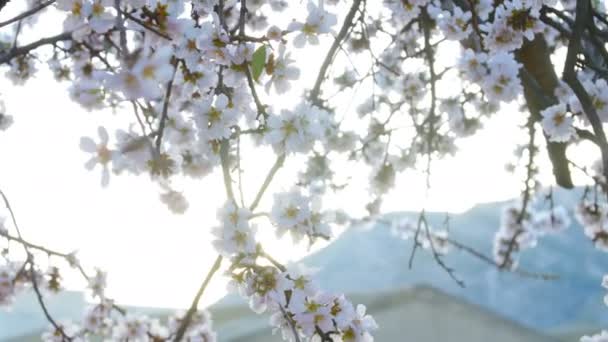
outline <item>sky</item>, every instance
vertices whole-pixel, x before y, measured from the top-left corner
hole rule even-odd
[[[79,150],[78,143],[81,136],[96,136],[97,126],[117,127],[132,113],[103,111],[88,112],[69,99],[65,84],[57,85],[47,72],[42,72],[23,87],[12,86],[4,77],[0,75],[0,94],[15,122],[11,128],[0,134],[0,188],[8,195],[25,238],[60,251],[78,250],[81,261],[88,268],[95,266],[107,271],[110,296],[125,304],[161,307],[187,307],[215,258],[216,253],[211,246],[210,230],[215,223],[215,213],[225,197],[220,173],[215,172],[202,181],[185,183],[183,189],[190,202],[190,210],[182,216],[172,214],[159,200],[159,188],[145,176],[112,176],[109,188],[100,187],[101,174],[99,168],[90,173],[83,168],[88,156]],[[386,198],[383,208],[385,212],[426,209],[430,211],[461,212],[479,203],[515,198],[522,189],[522,180],[505,171],[505,164],[511,157],[515,144],[521,141],[520,130],[521,114],[515,105],[509,105],[485,124],[485,128],[479,134],[459,142],[460,151],[458,156],[434,163],[431,191],[426,191],[424,174],[409,171],[399,177],[395,188]],[[243,160],[246,197],[250,200],[276,157],[268,148],[250,154]],[[296,261],[310,252],[305,244],[293,247],[289,239],[275,240],[270,224],[262,219],[259,223],[260,238],[270,254],[284,262]],[[348,212],[361,210],[369,197],[364,187],[368,174],[354,172],[351,182],[356,186],[342,194],[338,203]],[[262,202],[261,208],[269,209],[272,191],[286,190],[291,186],[299,161],[288,161]],[[205,306],[225,295],[225,281],[217,277],[202,299]],[[310,60],[304,67],[319,68],[314,51],[308,51],[298,58]],[[82,288],[82,283],[76,276],[65,274],[68,288]],[[313,73],[303,72],[303,84],[312,84]],[[591,152],[583,147],[578,153],[586,156]],[[540,177],[550,183],[550,175],[545,172]],[[56,29],[48,32],[58,32],[57,22],[50,22]],[[10,16],[3,12],[0,21]]]

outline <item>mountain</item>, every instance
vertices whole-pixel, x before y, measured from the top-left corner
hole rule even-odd
[[[43,315],[36,297],[30,292],[18,294],[14,304],[8,309],[0,309],[0,341],[13,337],[22,335],[35,330],[40,330],[45,328],[50,325]],[[54,316],[59,320],[81,316],[85,305],[83,293],[70,291],[64,291],[54,295],[45,298],[45,303]]]
[[[558,276],[555,280],[536,279],[502,271],[462,251],[454,250],[444,257],[445,264],[454,269],[457,277],[465,282],[465,288],[460,288],[436,262],[428,251],[420,249],[416,253],[412,269],[407,268],[413,242],[394,237],[386,225],[378,224],[370,228],[352,227],[326,248],[304,259],[303,263],[314,268],[321,268],[315,276],[323,289],[347,293],[358,292],[376,293],[418,284],[429,284],[445,292],[496,313],[530,328],[551,331],[565,326],[608,327],[608,309],[603,303],[604,290],[600,285],[602,276],[608,272],[608,254],[596,250],[574,219],[571,228],[561,233],[542,237],[537,247],[520,252],[520,268],[527,271]],[[467,245],[487,255],[492,256],[492,238],[499,226],[501,208],[506,203],[494,203],[477,206],[462,214],[450,216],[450,237]],[[581,194],[557,191],[555,195],[556,203],[564,203],[567,208],[571,208]],[[445,214],[426,213],[431,226],[440,227],[445,219]],[[394,213],[390,217],[407,216],[416,219],[418,213]]]
[[[466,253],[454,249],[444,257],[445,264],[455,269],[455,275],[466,283],[464,288],[459,287],[425,250],[419,249],[416,254],[412,269],[407,268],[413,244],[393,236],[386,225],[358,226],[350,228],[325,248],[301,261],[308,266],[320,269],[315,276],[323,289],[347,293],[353,302],[366,304],[381,326],[377,341],[399,341],[405,328],[414,337],[413,341],[442,341],[448,338],[457,341],[499,341],[545,342],[548,338],[533,332],[539,330],[559,337],[560,341],[572,341],[584,334],[608,327],[608,308],[602,303],[605,292],[600,286],[602,275],[608,273],[608,255],[595,249],[578,224],[574,222],[569,229],[559,234],[542,237],[537,247],[520,252],[520,268],[528,271],[559,276],[554,280],[541,280],[501,271]],[[267,315],[256,316],[245,306],[241,298],[229,300],[230,295],[211,308],[221,341],[270,341]],[[481,204],[464,213],[450,216],[450,237],[487,255],[491,255],[492,239],[499,225],[501,209],[506,203]],[[48,327],[33,296],[20,296],[11,312],[0,311],[0,341],[39,341],[39,333],[25,337],[15,337]],[[49,309],[60,318],[79,318],[85,304],[81,293],[68,293],[61,297],[49,297]],[[580,197],[580,193],[556,191],[555,200],[571,209]],[[440,227],[446,216],[440,213],[426,213],[431,226]],[[168,310],[155,309],[145,313],[151,316],[163,317]],[[407,216],[416,219],[418,213],[393,213],[386,218]],[[141,313],[140,308],[132,308]]]

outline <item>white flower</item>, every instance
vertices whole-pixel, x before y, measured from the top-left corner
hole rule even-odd
[[[183,214],[187,210],[189,206],[188,202],[183,193],[172,189],[167,187],[165,192],[161,193],[160,198],[163,203],[167,205],[167,206],[173,213],[178,214]]]
[[[297,80],[300,76],[300,69],[293,65],[296,61],[290,58],[290,53],[286,53],[286,48],[285,44],[279,44],[279,54],[270,66],[270,74],[271,76],[265,87],[266,92],[269,92],[271,86],[274,86],[275,91],[279,94],[283,94],[291,89],[290,81]]]
[[[231,134],[231,127],[237,124],[238,119],[236,111],[234,111],[227,96],[222,93],[215,98],[215,102],[212,104],[211,99],[205,100],[196,107],[194,119],[199,129],[199,132],[202,140],[229,138]]]
[[[221,224],[211,230],[217,239],[212,242],[217,251],[223,255],[228,256],[241,253],[248,254],[256,252],[255,232],[256,228],[248,223],[251,216],[251,212],[247,209],[237,207],[233,202],[229,201],[218,211],[218,218]]]
[[[347,342],[372,342],[373,338],[369,332],[373,331],[379,328],[372,316],[366,314],[366,307],[360,303],[356,308],[356,313],[354,318],[350,326],[345,329],[342,337],[342,341]]]
[[[270,325],[273,327],[272,332],[273,336],[279,331],[281,332],[281,336],[284,341],[293,342],[297,341],[298,339],[301,340],[301,333],[298,328],[298,330],[296,330],[297,338],[294,334],[294,330],[292,326],[292,322],[286,318],[283,312],[278,311],[270,316]]]
[[[118,324],[114,327],[113,332],[113,341],[118,341],[125,342],[129,341],[138,342],[148,342],[148,333],[150,329],[150,323],[148,318],[144,316],[138,316],[128,315],[121,319]]]
[[[288,230],[296,242],[304,236],[313,234],[311,222],[312,214],[310,206],[310,199],[304,196],[296,189],[286,193],[279,193],[275,194],[274,203],[271,212],[271,219],[277,228],[277,236],[281,238]]]
[[[107,11],[107,6],[112,6],[114,5],[113,1],[109,0],[93,0],[90,11],[91,15],[89,19],[89,24],[94,32],[102,34],[105,33],[113,27],[115,22],[115,19],[113,15]]]
[[[190,342],[217,342],[217,334],[205,326],[198,326],[187,334],[186,340]]]
[[[108,164],[116,158],[116,151],[110,150],[108,147],[108,142],[109,138],[106,129],[101,126],[98,129],[98,134],[100,138],[100,143],[95,143],[90,137],[82,137],[80,140],[80,147],[82,151],[94,154],[85,164],[86,170],[91,170],[98,164],[102,166],[102,179],[101,183],[105,188],[109,183],[109,171]]]
[[[573,138],[576,134],[573,124],[573,118],[568,115],[566,105],[562,103],[548,107],[540,112],[543,118],[541,123],[545,132],[549,137],[549,141],[560,142],[566,142]]]
[[[274,115],[270,115],[268,122],[269,131],[266,135],[266,141],[271,144],[277,153],[288,153],[299,152],[304,153],[309,151],[313,146],[315,141],[323,138],[326,127],[328,114],[327,112],[316,107],[311,106],[304,104],[300,104],[294,111],[282,110],[280,116]]]
[[[195,68],[200,61],[202,55],[199,46],[201,45],[200,36],[204,33],[200,27],[194,27],[189,20],[184,20],[179,22],[183,26],[182,33],[178,38],[176,43],[175,57],[185,60],[186,66],[190,69]]]
[[[250,43],[244,43],[237,45],[232,45],[228,48],[231,53],[230,55],[232,62],[236,65],[240,65],[251,60],[255,51],[255,46]]]
[[[100,304],[90,307],[85,313],[83,321],[83,327],[89,332],[96,334],[107,334],[112,322],[110,317],[112,309],[112,302],[105,300],[100,303]]]
[[[346,299],[343,294],[336,297],[330,307],[330,312],[334,321],[339,329],[344,329],[349,326],[352,322],[355,315],[355,309],[352,303]]]
[[[539,12],[540,6],[536,7],[536,6],[531,7],[525,1],[517,0],[507,0],[497,7],[495,14],[495,21],[504,21],[506,25],[517,32],[528,40],[533,40],[535,34],[543,31],[544,25],[539,18],[540,14]]]
[[[267,31],[266,36],[269,40],[277,41],[281,41],[283,35],[282,30],[278,27],[274,25],[272,26],[270,26]]]
[[[512,54],[506,53],[498,53],[491,56],[488,61],[488,68],[490,72],[483,81],[483,89],[490,100],[509,102],[515,99],[523,92],[523,88],[519,79],[518,74],[521,64],[516,62]]]
[[[73,82],[68,89],[71,99],[79,104],[87,110],[100,109],[104,107],[105,91],[99,81],[87,79],[81,79]]]
[[[107,274],[98,269],[93,277],[90,278],[88,286],[92,291],[92,295],[99,298],[104,299],[105,297],[105,289],[107,285]]]
[[[131,131],[125,131],[120,129],[116,131],[116,148],[118,152],[116,158],[113,162],[113,171],[119,173],[126,170],[136,175],[147,170],[147,163],[154,158],[154,145],[149,137],[143,137]]]
[[[109,84],[118,90],[122,92],[127,99],[132,100],[140,98],[149,99],[149,100],[158,98],[162,96],[161,85],[163,85],[171,79],[173,72],[173,68],[170,63],[172,51],[170,47],[164,47],[156,51],[152,56],[148,57],[140,56],[131,69],[125,64],[120,72],[110,78]]]
[[[444,11],[440,17],[438,24],[447,39],[454,40],[458,41],[468,37],[472,33],[472,28],[469,22],[472,16],[470,11],[463,12],[459,7],[455,6],[452,14],[450,11]]]
[[[37,70],[35,62],[35,58],[30,55],[22,55],[11,59],[8,63],[10,67],[5,73],[6,77],[10,79],[15,85],[22,85],[28,80],[35,74]]]
[[[287,278],[285,273],[281,273],[273,267],[265,267],[255,273],[250,280],[253,293],[250,297],[250,308],[257,313],[265,312],[267,308],[274,309],[278,306],[286,306],[286,298],[285,291],[291,289],[291,281]]]
[[[318,327],[322,331],[327,332],[333,330],[333,322],[332,307],[334,303],[335,296],[323,292],[319,292],[314,295],[306,297],[304,300],[298,301],[290,305],[294,314],[294,319],[306,335],[312,336]]]
[[[483,24],[479,28],[489,33],[485,37],[484,44],[489,51],[498,52],[508,52],[518,49],[523,43],[523,36],[509,26],[502,20],[495,20],[493,23]]]
[[[63,323],[59,322],[61,323],[57,323],[58,327],[57,329],[54,325],[49,326],[48,330],[44,332],[41,336],[41,340],[44,342],[61,342],[65,341],[64,334],[70,337],[70,341],[77,342],[82,342],[85,340],[75,335],[79,332],[79,327],[71,322]]]
[[[575,211],[576,217],[583,227],[585,235],[593,241],[596,248],[608,252],[608,205],[605,203],[594,203],[585,201],[581,201],[577,206]]]
[[[458,66],[459,70],[463,73],[466,78],[472,82],[477,83],[481,81],[488,73],[488,70],[485,63],[487,62],[487,54],[475,52],[471,49],[467,49],[462,52],[458,62]]]
[[[294,46],[301,48],[308,42],[309,44],[316,45],[319,43],[318,34],[325,34],[330,32],[332,26],[336,24],[337,20],[335,15],[324,10],[316,5],[313,1],[309,1],[307,6],[308,16],[305,23],[297,22],[292,22],[288,27],[288,31],[301,31],[294,39],[293,42]]]
[[[57,8],[60,10],[68,12],[68,15],[65,20],[63,25],[65,31],[70,31],[81,30],[86,26],[85,20],[91,13],[92,8],[90,0],[58,0],[56,4]]]
[[[493,249],[494,259],[498,265],[509,269],[513,269],[517,266],[517,262],[515,258],[515,253],[525,248],[535,247],[536,243],[536,235],[531,229],[531,224],[530,219],[531,213],[527,211],[522,212],[522,208],[515,203],[504,207],[501,217],[501,224],[499,229],[494,236],[494,242]]]
[[[286,193],[276,193],[271,213],[271,218],[277,225],[285,227],[294,226],[308,219],[310,215],[309,200],[301,194],[299,190],[296,189]]]

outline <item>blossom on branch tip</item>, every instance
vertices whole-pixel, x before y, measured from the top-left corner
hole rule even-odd
[[[102,178],[101,183],[105,188],[109,183],[109,164],[117,159],[117,152],[108,148],[109,139],[107,131],[104,127],[100,126],[98,129],[98,134],[100,139],[100,143],[96,143],[89,137],[82,137],[80,140],[80,149],[85,152],[93,154],[93,155],[85,164],[85,169],[91,170],[98,164],[102,166]]]

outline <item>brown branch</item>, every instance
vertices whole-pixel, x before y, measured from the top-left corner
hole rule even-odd
[[[319,106],[321,105],[320,94],[321,90],[321,86],[325,78],[328,69],[342,41],[346,36],[353,23],[354,17],[358,10],[362,0],[354,0],[350,9],[345,18],[341,28],[328,52],[325,57],[318,74],[313,88],[310,93],[310,99],[313,104]]]
[[[220,156],[224,183],[228,199],[236,205],[236,202],[232,185],[232,180],[230,175],[229,160],[228,162],[230,142],[226,139],[223,139],[220,143]]]
[[[550,50],[543,36],[537,35],[533,41],[526,41],[516,53],[516,58],[523,66],[520,70],[519,75],[522,81],[524,93],[524,97],[531,116],[538,122],[542,119],[541,111],[551,105],[558,102],[553,95],[558,83],[558,78],[553,67],[550,57]],[[556,182],[559,186],[570,189],[574,186],[572,180],[566,156],[566,149],[569,144],[550,141],[548,136],[544,134],[548,153],[553,169],[553,174]]]
[[[173,73],[171,78],[167,84],[167,87],[163,105],[161,117],[159,125],[157,138],[156,141],[156,150],[158,155],[160,155],[163,135],[168,115],[168,111],[170,99],[171,96],[173,83],[175,76],[177,68],[177,62],[172,63],[174,66]]]
[[[66,334],[62,326],[59,325],[53,318],[49,312],[44,301],[43,297],[38,285],[37,276],[34,269],[34,265],[31,254],[29,257],[30,271],[31,282],[39,304],[48,322],[55,328],[56,332],[60,333],[63,341],[72,341],[72,338]]]
[[[201,286],[195,296],[189,309],[183,319],[176,333],[176,337],[172,341],[177,342],[181,341],[185,334],[187,329],[191,322],[193,316],[196,312],[198,307],[199,302],[205,290],[214,274],[218,271],[221,265],[222,260],[222,256],[218,255],[212,267],[209,271],[204,280]]]
[[[6,53],[0,56],[0,65],[8,62],[12,59],[19,56],[28,54],[31,51],[35,49],[44,45],[55,44],[60,41],[72,40],[72,32],[65,32],[55,36],[44,38],[24,46],[14,48],[10,50]]]
[[[433,257],[435,261],[441,268],[447,272],[450,277],[457,283],[457,285],[463,288],[466,286],[463,281],[457,277],[456,277],[454,269],[451,267],[447,266],[443,260],[442,256],[438,253],[433,242],[433,238],[444,239],[435,235],[431,235],[428,223],[427,224],[426,219],[424,225],[426,233],[431,249]]]
[[[0,22],[0,28],[9,25],[13,23],[24,19],[30,16],[35,14],[45,8],[56,2],[56,0],[49,0],[45,2],[10,19],[3,22]]]
[[[166,34],[155,28],[149,25],[145,22],[125,11],[121,11],[122,14],[127,18],[133,21],[144,28],[145,29],[152,32],[161,37],[170,41],[172,40],[172,38]]]
[[[283,165],[286,158],[286,155],[283,153],[278,157],[273,166],[266,177],[253,202],[250,206],[250,211],[252,211],[258,206],[261,199],[271,182],[274,177],[278,171]]]
[[[571,38],[568,47],[566,59],[562,76],[564,80],[571,88],[580,102],[595,134],[602,158],[603,170],[604,176],[608,178],[608,144],[602,123],[589,95],[577,77],[575,68],[577,56],[581,50],[581,38],[584,33],[587,22],[590,18],[590,2],[587,0],[577,0],[576,7],[576,15]]]

